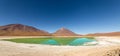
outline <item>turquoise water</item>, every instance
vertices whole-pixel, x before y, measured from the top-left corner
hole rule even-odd
[[[97,41],[93,38],[84,38],[86,37],[80,38],[75,37],[77,38],[73,37],[74,38],[59,38],[51,37],[53,38],[47,37],[49,38],[24,38],[10,39],[5,39],[6,41],[10,41],[18,43],[24,43],[37,44],[50,45],[64,45],[77,46],[81,45],[81,46],[86,44],[84,43],[95,41]],[[87,43],[87,45],[88,45],[88,44]],[[90,43],[90,45],[91,45],[91,44]]]
[[[64,45],[68,45],[75,46],[84,45],[85,43],[95,41],[94,39],[84,38],[77,38],[73,40],[66,44]],[[54,45],[63,45],[61,44],[57,41],[53,39],[51,39],[46,41],[45,41],[39,44],[41,44]]]
[[[40,44],[44,44],[55,45],[60,45],[56,40],[50,39],[51,40],[44,41]]]
[[[84,45],[84,43],[89,42],[95,41],[96,40],[85,38],[79,38],[74,40],[70,43],[68,44],[71,45],[76,45],[74,46],[79,45]]]

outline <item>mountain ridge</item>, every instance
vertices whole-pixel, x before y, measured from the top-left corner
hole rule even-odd
[[[120,31],[116,32],[112,32],[104,33],[97,33],[87,34],[84,36],[120,36]]]
[[[79,34],[77,34],[68,29],[63,27],[59,29],[53,33],[50,33],[46,31],[38,29],[34,27],[26,25],[20,24],[10,24],[6,25],[0,26],[0,36],[120,36],[120,31],[116,32],[100,33],[95,33],[83,35]]]

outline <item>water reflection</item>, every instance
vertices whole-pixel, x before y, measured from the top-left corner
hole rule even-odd
[[[84,45],[84,43],[89,42],[95,41],[96,40],[85,38],[76,38],[76,39],[65,45],[70,45],[75,46],[80,45]],[[64,42],[57,42],[56,40],[52,39],[48,40],[47,40],[41,43],[42,44],[57,45],[61,45],[61,43],[64,44]]]
[[[91,42],[95,40],[92,39],[84,38],[78,38],[74,40],[70,43],[68,44],[71,45],[82,45],[87,42]]]
[[[44,44],[55,45],[59,45],[59,43],[55,40],[50,39],[50,40],[45,41],[40,44]]]

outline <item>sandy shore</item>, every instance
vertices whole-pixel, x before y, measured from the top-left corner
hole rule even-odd
[[[32,44],[17,43],[6,41],[0,40],[0,56],[108,56],[112,55],[116,56],[120,56],[120,45],[115,44],[113,45],[102,45],[102,44],[95,46],[56,46],[46,45]]]

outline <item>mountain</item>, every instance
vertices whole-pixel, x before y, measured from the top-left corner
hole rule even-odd
[[[120,32],[110,32],[108,33],[100,33],[90,34],[85,35],[87,36],[120,36]]]
[[[8,24],[10,25],[0,26],[0,36],[46,36],[51,35],[47,32],[42,30],[37,29],[34,27],[20,24]]]
[[[81,35],[79,35],[73,32],[68,29],[64,28],[61,28],[55,32],[56,33],[51,34],[45,31],[37,29],[37,28],[30,26],[19,24],[8,24],[10,25],[0,26],[0,36],[52,36],[50,35],[57,36],[83,36]],[[107,33],[98,33],[83,35],[85,36],[120,36],[120,32],[111,32]]]
[[[65,28],[62,28],[58,30],[54,33],[53,32],[53,36],[79,36],[77,34]]]

